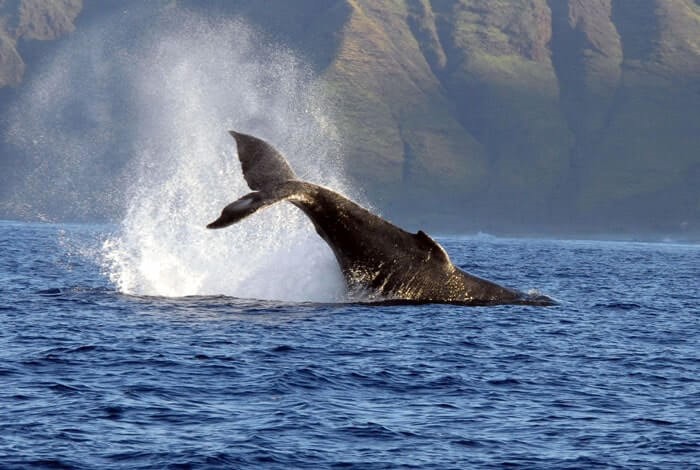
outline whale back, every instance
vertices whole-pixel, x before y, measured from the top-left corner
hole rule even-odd
[[[249,187],[254,190],[263,190],[273,188],[286,181],[298,178],[284,157],[272,146],[266,142],[256,137],[234,131],[229,131],[236,141],[239,160],[240,160],[244,177]]]

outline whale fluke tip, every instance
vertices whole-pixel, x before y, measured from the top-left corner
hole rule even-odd
[[[244,177],[252,190],[260,190],[276,186],[288,180],[297,179],[296,175],[293,171],[284,157],[273,147],[262,139],[232,130],[228,130],[229,134],[235,139]]]

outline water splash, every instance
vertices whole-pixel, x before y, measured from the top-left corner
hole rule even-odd
[[[125,294],[175,296],[220,294],[258,299],[333,301],[343,297],[343,281],[333,255],[300,212],[287,203],[270,208],[226,230],[210,231],[203,227],[217,216],[224,205],[250,191],[242,178],[229,128],[265,137],[287,155],[293,167],[302,178],[344,190],[339,143],[328,111],[312,73],[287,50],[268,43],[245,22],[215,20],[173,10],[148,17],[148,27],[136,27],[143,11],[133,18],[111,19],[70,40],[35,84],[26,104],[40,119],[28,127],[13,126],[9,131],[15,140],[36,147],[53,147],[66,169],[48,197],[62,197],[96,172],[103,178],[111,158],[130,153],[129,163],[105,184],[109,204],[86,197],[89,204],[112,208],[122,213],[118,231],[104,242],[101,261],[105,275]],[[37,185],[48,176],[39,169],[33,173]],[[68,113],[56,122],[50,120],[58,112]]]

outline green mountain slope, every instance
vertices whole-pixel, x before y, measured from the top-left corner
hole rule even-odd
[[[336,108],[350,175],[384,213],[402,222],[417,225],[427,224],[455,230],[474,229],[509,231],[538,230],[585,231],[614,233],[619,231],[700,232],[700,2],[692,0],[346,0],[248,0],[203,2],[183,0],[171,4],[214,15],[244,16],[279,41],[290,46],[314,66]],[[0,0],[0,84],[16,84],[21,79],[23,62],[15,47],[19,29],[9,27],[8,7],[38,2]],[[80,1],[51,1],[52,8],[65,10],[67,14],[50,13],[61,31],[69,31]],[[98,0],[85,0],[92,15],[100,13]],[[44,39],[51,35],[32,33]]]
[[[409,216],[419,202],[423,209],[448,208],[434,218],[468,226],[514,228],[535,224],[615,231],[624,229],[675,230],[700,223],[700,5],[690,0],[651,0],[643,3],[620,0],[546,0],[372,1],[337,1],[333,7],[344,15],[342,25],[335,30],[333,60],[318,67],[346,118],[343,128],[351,136],[348,157],[354,178],[368,186],[377,201]]]

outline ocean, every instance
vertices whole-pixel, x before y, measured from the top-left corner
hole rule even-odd
[[[240,277],[241,266],[228,260],[230,276],[237,279],[236,295],[151,295],[123,282],[124,266],[108,256],[115,227],[107,225],[47,224],[0,221],[0,431],[0,468],[436,468],[688,468],[700,466],[700,246],[690,244],[499,238],[486,235],[438,238],[457,265],[471,273],[523,290],[536,290],[559,301],[554,307],[508,306],[470,307],[447,305],[373,305],[321,300],[256,300],[245,296],[247,282],[254,293],[290,293],[290,288],[260,287],[265,279]],[[281,266],[270,282],[293,285],[305,260],[292,257],[294,263],[269,258],[268,264]],[[171,293],[188,274],[180,265],[177,278],[163,270]],[[309,282],[322,291],[329,275],[322,271]],[[222,273],[213,288],[227,282]]]

